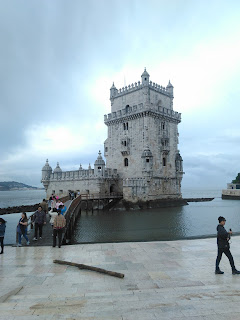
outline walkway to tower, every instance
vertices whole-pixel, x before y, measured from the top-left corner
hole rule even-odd
[[[63,244],[70,243],[73,235],[76,220],[81,212],[82,209],[87,210],[92,210],[96,209],[109,208],[122,198],[122,194],[103,195],[99,194],[86,194],[78,197],[73,200],[68,200],[64,202],[68,197],[66,197],[62,200],[67,208],[67,210],[65,214],[66,222],[65,234],[63,236]],[[32,229],[28,236],[30,242],[30,246],[51,246],[53,241],[52,236],[52,228],[50,224],[50,217],[47,213],[47,222],[45,226],[44,224],[43,231],[43,235],[41,240],[33,241],[34,235],[34,229]]]

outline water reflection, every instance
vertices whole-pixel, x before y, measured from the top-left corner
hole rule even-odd
[[[217,217],[221,215],[225,216],[227,220],[227,228],[231,227],[236,232],[240,232],[240,201],[232,200],[223,200],[217,197],[213,202],[191,203],[187,206],[171,208],[165,208],[136,211],[114,212],[98,212],[90,213],[82,212],[77,224],[74,237],[75,243],[98,242],[138,241],[171,240],[212,235],[216,234]]]

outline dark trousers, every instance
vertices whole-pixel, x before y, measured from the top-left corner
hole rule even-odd
[[[63,230],[61,229],[53,229],[53,247],[57,246],[56,245],[56,238],[58,235],[58,246],[60,249],[61,245],[62,239],[62,234]]]
[[[222,256],[223,252],[226,255],[229,260],[230,264],[232,268],[232,270],[233,270],[237,269],[235,267],[234,260],[229,248],[218,248],[218,255],[216,261],[216,270],[219,270],[219,266]]]
[[[4,237],[0,237],[1,249],[2,254],[3,253],[4,247]]]
[[[39,237],[42,237],[42,230],[43,224],[41,224],[35,223],[35,238],[38,238],[38,229],[39,231]]]

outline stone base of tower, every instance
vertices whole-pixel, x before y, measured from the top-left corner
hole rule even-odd
[[[124,179],[123,184],[123,199],[127,202],[135,203],[140,202],[144,202],[164,200],[182,200],[181,187],[181,177],[168,178],[150,177],[141,177],[143,178],[138,178]]]

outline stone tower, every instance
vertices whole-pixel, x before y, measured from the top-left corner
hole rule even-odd
[[[41,182],[42,182],[46,191],[47,191],[47,190],[49,183],[50,177],[52,173],[52,169],[50,165],[49,164],[48,159],[47,159],[45,164],[43,168],[42,169],[42,178]]]
[[[181,182],[183,174],[182,159],[178,149],[178,125],[181,121],[181,114],[173,111],[173,85],[169,82],[166,88],[150,81],[150,76],[145,69],[141,76],[141,80],[118,90],[113,83],[110,91],[111,113],[105,116],[105,123],[108,127],[108,137],[104,145],[104,153],[106,160],[106,168],[117,168],[120,179],[123,181],[123,193],[124,199],[132,202],[165,199],[181,199]]]

